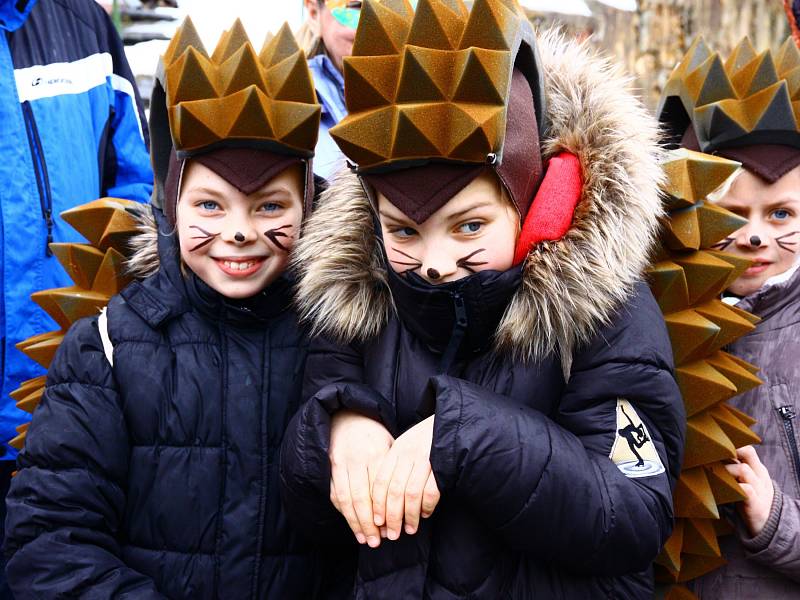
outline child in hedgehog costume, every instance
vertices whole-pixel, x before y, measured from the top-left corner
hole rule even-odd
[[[797,316],[800,303],[800,273],[796,251],[800,240],[800,135],[796,109],[800,93],[800,53],[791,38],[784,43],[776,55],[769,51],[758,53],[746,37],[726,59],[709,48],[701,38],[695,41],[668,81],[659,111],[671,144],[737,161],[742,166],[722,188],[710,196],[711,201],[749,220],[748,224],[719,242],[716,247],[754,262],[727,290],[723,300],[762,318],[755,330],[732,343],[729,352],[759,367],[763,385],[730,400],[732,405],[757,419],[754,429],[762,441],[757,451],[749,446],[737,450],[737,460],[725,467],[740,483],[747,499],[726,516],[735,526],[736,534],[720,538],[721,551],[729,563],[692,583],[700,598],[800,598],[800,449],[795,416],[800,412],[800,327]]]
[[[148,211],[131,265],[142,277],[113,298],[101,316],[82,319],[70,329],[51,366],[43,399],[33,418],[8,499],[7,547],[9,581],[17,598],[87,597],[200,599],[313,598],[321,594],[323,562],[286,522],[278,491],[277,455],[285,426],[299,402],[306,343],[291,307],[292,282],[284,272],[314,191],[310,169],[320,113],[307,65],[287,25],[257,55],[239,22],[223,36],[212,56],[207,55],[190,21],[185,22],[164,56],[150,120],[159,207]]]
[[[405,0],[365,2],[351,58],[345,59],[347,118],[330,131],[352,164],[324,193],[296,249],[299,306],[314,332],[304,383],[305,403],[288,427],[281,459],[281,478],[287,511],[319,537],[354,550],[357,598],[650,598],[653,591],[651,563],[672,529],[672,490],[681,463],[685,416],[673,373],[670,345],[660,312],[641,276],[661,213],[655,125],[627,90],[625,80],[604,61],[551,35],[538,39],[514,0],[477,0],[469,12],[459,0],[419,0],[415,14]]]

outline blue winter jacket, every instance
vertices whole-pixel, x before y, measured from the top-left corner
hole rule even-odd
[[[148,200],[152,186],[145,119],[121,42],[106,13],[92,0],[0,0],[0,106],[0,265],[0,360],[2,379],[0,398],[0,439],[4,442],[15,436],[15,427],[30,417],[16,408],[9,395],[22,381],[43,374],[43,370],[14,347],[19,342],[33,335],[57,329],[57,325],[29,299],[32,292],[73,284],[48,249],[48,243],[81,241],[80,236],[58,216],[65,210],[106,195],[142,201]],[[3,458],[14,458],[15,452],[4,444],[0,448]]]

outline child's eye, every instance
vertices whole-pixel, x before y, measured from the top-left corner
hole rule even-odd
[[[772,217],[777,220],[783,220],[787,219],[790,215],[789,211],[785,209],[775,209],[771,214]]]
[[[214,201],[202,201],[199,206],[203,209],[208,211],[212,211],[219,210],[220,207],[218,203]]]
[[[462,233],[474,233],[479,231],[482,227],[482,223],[478,222],[469,222],[463,224],[459,226],[458,230]]]
[[[260,210],[268,213],[275,212],[281,209],[281,205],[273,202],[268,202],[261,206]]]
[[[391,231],[394,235],[402,238],[406,238],[415,236],[417,234],[416,230],[410,227],[404,227],[398,228]]]

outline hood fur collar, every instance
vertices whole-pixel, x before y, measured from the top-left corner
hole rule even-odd
[[[533,248],[526,259],[522,284],[513,297],[495,333],[495,348],[522,361],[535,361],[557,351],[568,375],[573,353],[594,334],[626,299],[647,265],[662,211],[659,189],[662,176],[656,123],[630,91],[630,81],[618,68],[583,45],[566,42],[559,34],[551,31],[537,37],[545,76],[549,130],[541,142],[544,158],[565,150],[577,155],[583,168],[584,190],[571,227],[562,240],[542,243]],[[375,239],[371,207],[357,177],[346,170],[338,174],[310,218],[293,256],[299,275],[297,301],[301,317],[310,324],[313,334],[325,334],[343,343],[367,339],[379,333],[394,309],[378,244]]]

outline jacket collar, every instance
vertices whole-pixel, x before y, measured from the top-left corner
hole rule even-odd
[[[781,328],[789,324],[800,321],[800,264],[796,264],[791,275],[787,278],[782,278],[771,283],[769,279],[758,291],[743,298],[736,304],[737,308],[753,313],[762,319],[761,323],[757,325],[757,330],[762,331]]]
[[[534,245],[525,261],[521,282],[493,334],[495,348],[523,361],[538,361],[554,353],[560,355],[565,374],[570,370],[573,353],[594,336],[632,292],[647,265],[662,211],[659,187],[662,177],[656,123],[630,91],[629,80],[617,69],[584,46],[567,42],[551,31],[537,38],[544,71],[548,129],[540,141],[544,159],[568,150],[579,158],[583,172],[584,188],[571,227],[561,240]],[[396,309],[373,223],[373,210],[357,176],[345,170],[336,176],[307,221],[293,257],[298,274],[297,304],[302,318],[310,324],[311,331],[347,343],[376,336]]]
[[[38,0],[0,0],[0,30],[4,30],[12,32],[20,28],[25,21]]]

